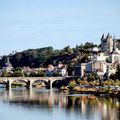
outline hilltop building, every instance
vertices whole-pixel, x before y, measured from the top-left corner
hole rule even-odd
[[[12,72],[13,69],[12,64],[11,64],[8,56],[7,59],[3,67],[2,66],[2,71],[6,71],[8,73],[12,73],[13,71]]]
[[[113,50],[110,54],[110,62],[113,63],[117,62],[120,63],[120,55],[119,51],[116,46],[116,40],[114,40],[113,43]]]
[[[113,38],[108,32],[108,35],[107,36],[103,34],[101,40],[101,44],[100,46],[101,52],[97,52],[98,50],[89,57],[91,58],[90,62],[86,63],[82,63],[78,66],[79,65],[75,66],[75,68],[74,72],[77,74],[74,74],[82,77],[86,74],[90,74],[91,72],[95,72],[101,77],[99,78],[103,78],[105,74],[108,76],[106,76],[108,79],[111,74],[115,74],[117,67],[118,64],[120,64],[120,52],[119,48],[120,44],[119,39],[115,39],[115,37]]]
[[[120,50],[120,39],[116,39],[115,36],[113,37],[108,33],[107,35],[103,34],[101,38],[101,51],[107,54],[108,55],[113,51],[114,41],[115,43],[118,49],[119,48]]]

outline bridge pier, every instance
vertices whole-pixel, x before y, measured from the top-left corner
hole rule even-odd
[[[28,80],[26,87],[28,89],[32,89],[32,81],[30,80]]]
[[[11,80],[8,79],[6,83],[6,88],[7,90],[11,89],[12,85],[12,84]]]
[[[50,79],[48,82],[48,86],[47,87],[48,89],[52,89],[52,83],[53,83]]]
[[[12,85],[13,82],[16,81],[21,81],[21,80],[26,83],[26,87],[27,89],[31,89],[32,88],[32,84],[36,81],[39,80],[44,81],[48,83],[47,86],[48,89],[52,89],[52,85],[54,81],[59,80],[63,80],[66,78],[62,77],[0,77],[0,81],[4,81],[6,84],[6,89],[11,89]]]
[[[12,99],[13,94],[11,89],[10,87],[7,91],[7,94],[8,100]]]

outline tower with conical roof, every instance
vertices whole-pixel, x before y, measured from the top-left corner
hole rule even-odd
[[[105,38],[105,34],[103,32],[103,36],[102,34],[101,40],[104,40]]]
[[[105,54],[110,54],[112,52],[113,48],[113,40],[112,36],[108,33],[106,37],[104,34],[103,34],[101,38],[101,48],[102,52],[107,53]]]

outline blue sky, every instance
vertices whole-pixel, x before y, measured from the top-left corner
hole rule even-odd
[[[13,50],[20,51],[31,48],[39,48],[47,46],[52,46],[56,49],[60,49],[68,45],[72,47],[76,46],[76,44],[80,45],[79,44],[87,42],[92,42],[98,44],[100,43],[100,38],[103,33],[107,33],[110,32],[110,34],[115,35],[120,38],[120,0],[0,0],[0,54],[7,54],[11,52]]]

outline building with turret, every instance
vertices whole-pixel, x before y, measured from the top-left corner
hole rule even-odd
[[[117,63],[115,62],[120,63],[120,55],[119,51],[116,46],[116,44],[117,44],[115,39],[114,38],[113,45],[113,50],[110,54],[110,62],[113,63]]]
[[[115,38],[116,37],[112,37],[109,33],[106,35],[103,34],[101,40],[101,52],[97,52],[92,54],[91,59],[91,61],[87,63],[81,63],[80,68],[81,68],[80,70],[80,74],[82,78],[85,74],[90,74],[91,72],[95,72],[101,77],[99,78],[103,78],[105,74],[108,76],[106,76],[108,79],[111,74],[115,74],[115,73],[117,69],[118,64],[120,64],[120,49],[119,51],[120,44],[120,40]]]
[[[117,48],[120,49],[120,39],[116,39],[115,36],[113,37],[108,33],[107,35],[103,34],[101,38],[101,51],[108,55],[113,51],[114,41],[117,47],[116,50]]]
[[[6,71],[8,73],[12,73],[13,71],[12,72],[13,69],[12,64],[11,64],[8,56],[7,59],[3,67],[2,66],[2,71]]]

